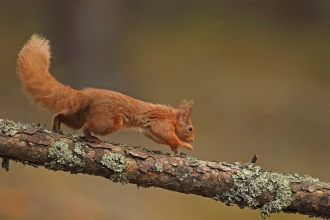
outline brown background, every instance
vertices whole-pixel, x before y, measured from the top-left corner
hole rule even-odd
[[[192,116],[195,127],[194,151],[181,150],[187,154],[196,156],[200,159],[233,162],[238,161],[247,162],[255,152],[259,155],[258,164],[269,170],[288,173],[308,174],[329,183],[330,123],[330,6],[329,1],[286,0],[280,1],[205,1],[132,1],[16,1],[0,1],[0,117],[25,122],[41,122],[50,127],[52,113],[41,110],[30,102],[21,91],[21,86],[15,71],[17,53],[32,33],[41,33],[52,41],[53,55],[51,73],[62,82],[78,89],[89,86],[116,90],[145,101],[177,106],[181,99],[195,99],[195,106]],[[10,173],[0,169],[0,219],[85,219],[258,219],[258,211],[242,210],[193,195],[186,195],[154,188],[146,189],[130,185],[121,186],[98,177],[46,171],[43,167],[36,169],[11,162]],[[159,145],[141,136],[125,132],[119,132],[103,139],[170,152],[169,147]],[[302,215],[274,214],[268,219],[308,219]]]

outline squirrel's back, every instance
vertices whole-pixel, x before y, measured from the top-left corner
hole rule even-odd
[[[31,36],[31,37],[18,54],[17,68],[17,72],[22,82],[25,92],[31,96],[35,102],[40,104],[44,109],[53,110],[57,112],[64,111],[76,112],[84,106],[88,105],[90,98],[87,92],[75,90],[68,86],[62,84],[52,77],[49,72],[50,60],[51,55],[49,41],[35,34]]]

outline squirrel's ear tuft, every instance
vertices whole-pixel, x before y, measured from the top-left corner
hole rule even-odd
[[[194,101],[192,100],[186,101],[188,100],[182,100],[179,106],[179,112],[178,117],[180,121],[184,121],[189,119],[192,109],[194,105]]]
[[[194,100],[188,100],[190,101],[184,100],[182,100],[179,106],[180,109],[189,110],[187,111],[191,112],[194,105]]]

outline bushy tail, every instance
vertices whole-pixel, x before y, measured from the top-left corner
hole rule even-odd
[[[18,54],[18,65],[17,72],[21,80],[26,93],[27,93],[33,98],[34,102],[39,103],[44,109],[53,110],[57,112],[64,111],[76,112],[84,106],[88,105],[90,99],[89,95],[82,91],[75,90],[68,86],[62,84],[52,77],[49,72],[50,60],[51,55],[49,41],[35,34],[34,33]]]

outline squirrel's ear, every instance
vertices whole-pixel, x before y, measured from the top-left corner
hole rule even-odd
[[[192,109],[194,105],[194,101],[192,100],[186,101],[188,100],[182,100],[179,107],[179,113],[178,117],[180,121],[188,120],[190,116]]]
[[[182,110],[184,111],[181,111],[179,116],[179,120],[182,121],[188,120],[190,115],[190,111],[186,110]]]

